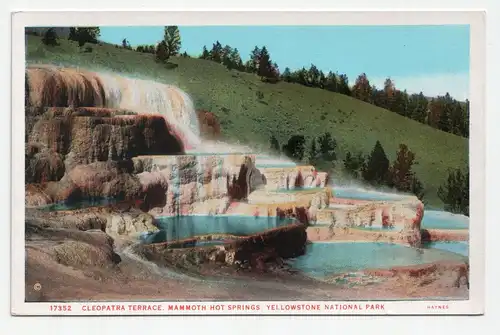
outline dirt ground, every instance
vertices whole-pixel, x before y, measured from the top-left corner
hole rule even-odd
[[[101,301],[160,300],[164,301],[183,300],[258,300],[262,301],[277,300],[315,300],[402,299],[441,298],[468,299],[468,290],[465,284],[458,284],[457,270],[453,267],[436,265],[433,270],[416,277],[400,271],[369,276],[379,279],[374,283],[362,283],[358,285],[347,285],[330,280],[318,281],[287,270],[270,270],[264,274],[251,271],[237,271],[233,268],[201,267],[194,273],[188,274],[160,267],[143,259],[131,252],[130,242],[123,240],[113,240],[100,231],[71,231],[67,229],[31,229],[26,238],[26,301]],[[40,289],[35,291],[37,284]]]

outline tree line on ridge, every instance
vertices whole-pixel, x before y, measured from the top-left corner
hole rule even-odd
[[[380,90],[370,84],[366,74],[360,74],[351,88],[347,75],[330,72],[326,75],[314,65],[294,71],[287,68],[281,74],[277,64],[273,62],[267,47],[254,47],[248,60],[244,63],[237,49],[216,41],[209,51],[205,45],[199,58],[219,63],[231,70],[253,73],[261,77],[262,81],[273,83],[283,81],[340,93],[386,109],[438,129],[464,137],[469,137],[469,101],[461,102],[454,99],[448,94],[429,99],[422,94],[409,94],[405,91],[398,90],[390,78],[385,81],[384,88]],[[381,144],[378,140],[370,154],[366,156],[361,153],[346,152],[342,167],[352,178],[364,181],[374,186],[386,186],[402,192],[415,194],[420,200],[424,198],[424,186],[411,168],[417,163],[416,156],[405,144],[400,144],[395,160],[390,163]],[[270,151],[283,154],[297,161],[306,161],[315,166],[329,168],[337,159],[337,143],[330,133],[325,133],[309,141],[309,147],[305,147],[307,142],[303,135],[293,135],[282,147],[273,135],[270,139]],[[445,205],[445,210],[469,215],[469,172],[468,168],[463,171],[459,169],[450,170],[447,179],[438,189],[438,196]],[[178,26],[164,26],[164,38],[155,45],[142,45],[132,48],[125,37],[120,47],[138,52],[154,54],[156,62],[165,63],[173,56],[178,56],[181,48],[181,38]],[[100,32],[99,27],[70,27],[68,39],[75,41],[82,47],[87,43],[98,43]],[[58,37],[54,28],[50,28],[42,35],[42,41],[46,46],[58,46]],[[179,56],[189,57],[186,52]]]
[[[364,155],[360,152],[354,153],[347,151],[344,158],[341,162],[341,169],[347,173],[349,177],[355,180],[361,180],[374,187],[387,187],[408,194],[413,194],[425,202],[424,186],[412,168],[418,163],[416,155],[404,142],[400,144],[394,161],[390,162],[381,143],[377,141],[369,155]],[[278,140],[273,134],[270,138],[270,151],[277,154],[283,154],[292,159],[299,162],[305,162],[324,170],[328,170],[337,161],[337,142],[328,132],[313,138],[308,143],[303,135],[293,135],[281,147]],[[453,213],[460,213],[469,216],[469,172],[468,168],[464,170],[458,169],[450,170],[447,179],[438,189],[438,197],[445,204],[444,209]]]

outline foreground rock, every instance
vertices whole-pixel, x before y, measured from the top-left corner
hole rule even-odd
[[[344,205],[338,208],[329,208],[321,209],[316,211],[317,222],[330,225],[328,229],[331,233],[338,229],[347,230],[351,228],[363,228],[376,229],[372,234],[377,235],[389,236],[403,243],[418,247],[422,243],[421,230],[421,226],[424,210],[423,204],[417,197],[406,197],[400,200],[393,201],[362,202],[358,204],[349,205],[344,207]]]
[[[160,243],[147,245],[139,244],[134,247],[134,251],[148,260],[163,266],[169,266],[193,271],[205,264],[215,263],[224,266],[239,266],[250,267],[259,271],[265,271],[267,263],[282,262],[283,259],[297,257],[304,254],[307,240],[306,227],[302,224],[293,224],[286,227],[273,229],[256,235],[238,238],[232,242],[221,245],[202,247],[180,248],[184,243],[180,242]]]
[[[25,190],[25,203],[27,207],[40,206],[58,202],[77,202],[91,199],[108,198],[128,200],[136,200],[144,197],[139,179],[135,175],[131,174],[131,165],[123,162],[117,162],[110,161],[106,162],[96,162],[85,165],[78,165],[73,169],[66,173],[61,180],[38,184],[27,184]]]
[[[125,203],[121,203],[116,205],[107,207],[93,207],[76,210],[54,211],[43,211],[35,209],[26,209],[26,218],[32,227],[55,229],[66,229],[83,231],[96,230],[104,232],[109,235],[116,238],[123,238],[131,240],[137,240],[141,235],[155,232],[159,230],[154,224],[154,219],[150,214],[145,213],[129,204]]]

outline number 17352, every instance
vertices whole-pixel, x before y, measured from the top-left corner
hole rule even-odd
[[[50,305],[49,309],[51,310],[49,311],[66,312],[70,312],[72,310],[70,305]]]

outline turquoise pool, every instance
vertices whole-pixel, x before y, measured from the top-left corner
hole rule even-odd
[[[262,162],[264,163],[257,163],[254,165],[258,168],[282,168],[293,167],[298,166],[294,163],[274,163],[268,162],[270,163],[266,163]]]
[[[444,250],[458,254],[468,257],[469,255],[469,243],[466,241],[438,241],[436,242],[428,242],[424,244],[423,248],[434,249]]]
[[[73,210],[91,207],[102,206],[107,206],[115,204],[121,201],[115,198],[93,198],[95,199],[90,199],[78,201],[70,202],[61,202],[39,207],[38,208],[45,211],[60,211]]]
[[[426,210],[422,221],[421,228],[426,229],[469,229],[469,218],[465,216],[453,214],[448,212],[432,210]]]
[[[468,218],[458,217],[450,213],[444,212],[436,216],[432,212],[424,211],[424,217],[421,224],[421,229],[426,229],[461,230],[465,230],[469,228]],[[367,227],[355,227],[355,229],[369,230],[376,231],[385,231],[398,230],[402,227],[390,227],[384,228],[379,226],[373,227],[365,226]]]
[[[230,239],[226,240],[191,240],[187,242],[182,243],[182,247],[181,245],[175,246],[175,248],[183,248],[202,247],[206,247],[211,246],[222,245],[231,241]],[[147,239],[147,235],[140,238],[143,242],[148,243]],[[155,243],[164,242],[161,240],[157,240],[159,241],[153,241],[153,243]]]
[[[281,189],[277,189],[276,192],[281,193],[294,193],[305,192],[316,191],[320,192],[325,190],[325,188],[323,187],[299,187],[301,188],[297,188],[285,189],[286,188]]]
[[[417,249],[395,244],[376,242],[342,242],[338,243],[311,243],[306,248],[306,254],[295,259],[289,260],[289,264],[294,268],[303,272],[313,277],[321,277],[348,272],[360,271],[365,269],[374,268],[390,268],[396,266],[416,265],[428,263],[441,260],[464,260],[463,256],[449,251],[432,248],[426,249]]]
[[[364,200],[381,201],[398,200],[402,198],[402,196],[397,194],[386,193],[374,191],[357,189],[358,188],[341,188],[343,187],[335,188],[335,186],[332,192],[332,195],[339,198],[351,199],[356,200]]]
[[[271,229],[288,225],[297,222],[293,219],[283,219],[276,217],[233,216],[225,215],[221,216],[193,216],[163,217],[157,218],[156,224],[161,231],[143,236],[143,241],[147,243],[155,243],[187,239],[195,236],[213,234],[227,234],[239,236],[245,236]]]

